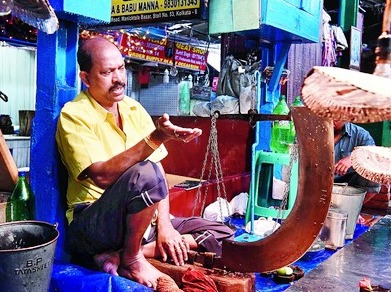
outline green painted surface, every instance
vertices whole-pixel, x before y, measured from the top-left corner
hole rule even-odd
[[[350,30],[351,25],[352,26],[356,26],[357,24],[357,11],[358,13],[359,0],[340,0],[340,5],[339,24],[344,32]]]
[[[383,122],[383,131],[382,142],[382,146],[384,146],[391,147],[391,121],[387,121]]]
[[[375,141],[376,145],[378,146],[382,146],[391,147],[391,121],[386,121],[382,122],[372,123],[362,124],[358,124],[370,132],[371,135]]]

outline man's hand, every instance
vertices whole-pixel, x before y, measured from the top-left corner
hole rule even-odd
[[[184,239],[179,232],[175,230],[171,225],[171,227],[167,227],[158,230],[157,239],[157,246],[162,256],[163,261],[167,261],[168,258],[170,258],[174,261],[175,265],[183,265],[188,258],[187,254],[190,249],[189,244]]]
[[[154,141],[158,142],[163,143],[171,139],[180,140],[186,143],[199,136],[202,134],[202,130],[197,128],[185,128],[172,124],[169,118],[169,114],[163,114],[163,116],[158,119],[157,124],[157,129],[151,134]]]
[[[349,156],[347,156],[343,158],[342,159],[335,163],[335,168],[334,170],[335,174],[340,175],[342,175],[341,176],[346,174],[350,167],[352,167],[351,157]]]

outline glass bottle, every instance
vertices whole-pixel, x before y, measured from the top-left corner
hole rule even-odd
[[[31,189],[26,177],[26,172],[22,171],[19,174],[19,178],[15,187],[11,195],[7,204],[6,211],[6,222],[14,221],[31,220],[35,220],[35,197]]]
[[[289,141],[287,141],[291,144],[294,143],[295,139],[296,133],[295,127],[293,121],[291,121],[290,124],[291,127]],[[298,97],[297,95],[291,105],[291,109],[293,107],[303,107],[304,105],[301,100],[301,98],[298,94]]]
[[[291,105],[291,107],[298,106],[304,106],[301,100],[301,98],[298,94],[298,97],[297,95]]]
[[[270,147],[273,152],[280,153],[289,153],[289,147],[291,136],[291,122],[286,120],[277,120],[273,122],[272,127],[271,140]],[[273,109],[273,114],[278,115],[285,115],[289,114],[289,108],[287,104],[285,95],[281,95],[279,100],[274,110]]]

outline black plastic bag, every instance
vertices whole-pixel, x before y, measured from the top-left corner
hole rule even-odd
[[[241,89],[240,78],[239,67],[242,65],[240,61],[236,59],[231,55],[227,56],[222,67],[219,77],[216,92],[217,95],[227,95],[239,98]]]

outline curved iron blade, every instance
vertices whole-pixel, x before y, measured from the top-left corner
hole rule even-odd
[[[299,178],[298,191],[295,204],[289,215],[280,228],[266,238],[253,242],[223,241],[222,257],[215,260],[215,267],[241,272],[268,272],[290,264],[299,259],[309,248],[319,233],[327,214],[330,204],[333,181],[334,149],[332,120],[317,116],[305,107],[294,107],[291,112],[294,121],[299,149]]]

